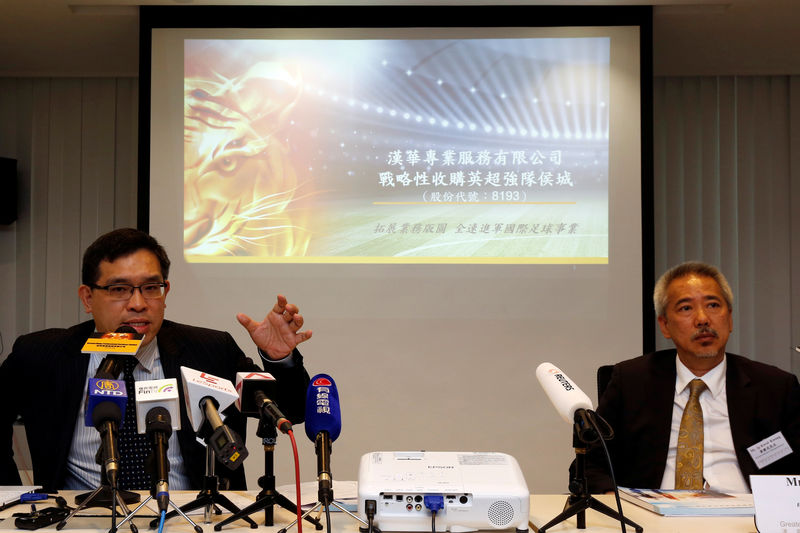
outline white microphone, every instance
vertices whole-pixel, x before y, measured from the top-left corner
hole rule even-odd
[[[591,399],[559,369],[551,363],[546,362],[537,366],[536,376],[545,392],[556,410],[567,423],[571,424],[575,423],[575,413],[579,410],[593,410]]]
[[[135,382],[136,387],[135,400],[137,419],[137,432],[143,435],[146,431],[146,417],[148,412],[156,407],[164,407],[169,413],[171,427],[175,430],[181,430],[178,386],[176,378],[139,381]]]

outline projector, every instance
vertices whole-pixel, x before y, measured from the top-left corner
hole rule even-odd
[[[432,532],[432,512],[430,507],[438,508],[435,517],[435,531],[450,531],[454,533],[492,529],[516,529],[519,533],[528,529],[530,493],[517,461],[510,455],[492,452],[443,452],[414,451],[410,452],[374,452],[363,455],[360,462],[358,484],[358,508],[362,519],[366,520],[365,502],[373,499],[376,503],[375,525],[383,531]]]

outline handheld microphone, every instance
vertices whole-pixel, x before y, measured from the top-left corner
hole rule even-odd
[[[137,414],[137,433],[142,434],[146,433],[146,413],[157,407],[163,407],[169,415],[169,420],[172,424],[171,428],[177,430],[181,429],[178,388],[177,380],[175,378],[154,380],[136,381],[135,403]]]
[[[332,378],[326,374],[318,374],[311,379],[307,392],[305,416],[305,431],[310,440],[315,442],[315,449],[317,457],[318,479],[318,497],[320,502],[327,506],[333,501],[333,482],[330,464],[331,445],[338,437],[341,431],[341,415],[339,403],[338,391]]]
[[[123,366],[121,361],[117,354],[109,352],[101,362],[96,372],[94,377],[100,379],[105,379],[116,380],[122,372]],[[136,330],[130,326],[126,325],[122,325],[115,330],[115,333],[130,333],[137,334]],[[135,350],[138,351],[138,345]]]
[[[546,361],[538,366],[536,372],[537,378],[556,410],[567,423],[574,424],[578,437],[584,442],[592,442],[598,439],[598,435],[590,420],[590,413],[594,414],[591,399],[558,368]]]
[[[92,412],[93,420],[93,424],[100,434],[101,440],[101,447],[98,453],[99,463],[104,467],[109,484],[114,489],[117,485],[120,462],[120,458],[117,443],[116,433],[123,418],[123,414],[119,406],[114,402],[110,401],[106,401],[99,404]]]
[[[172,425],[170,413],[164,406],[156,406],[147,411],[145,419],[146,433],[152,443],[152,451],[147,460],[147,468],[154,482],[153,494],[157,502],[159,513],[168,509],[169,500],[168,475],[170,468],[167,452],[169,446],[168,442],[172,432]]]
[[[248,453],[240,436],[224,424],[219,413],[239,398],[238,394],[231,381],[186,367],[181,367],[181,375],[185,394],[186,408],[192,427],[199,437],[204,439],[205,444],[211,447],[219,461],[228,468],[232,470],[241,466]]]
[[[242,414],[259,417],[263,420],[269,420],[271,424],[283,433],[288,433],[292,428],[292,424],[280,411],[277,405],[271,398],[276,393],[276,381],[271,374],[264,372],[238,372],[236,380],[236,389],[239,393],[239,399],[236,404]]]

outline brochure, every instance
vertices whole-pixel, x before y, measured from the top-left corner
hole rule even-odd
[[[754,511],[752,494],[728,494],[710,490],[676,490],[642,489],[619,487],[620,497],[624,500],[635,504],[663,516],[754,516]]]

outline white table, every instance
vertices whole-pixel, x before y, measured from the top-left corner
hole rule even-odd
[[[627,517],[644,527],[645,533],[756,533],[753,517],[662,517],[634,505],[623,503],[623,508]],[[586,512],[586,530],[578,530],[575,516],[547,530],[554,533],[577,532],[620,532],[619,523],[589,508]],[[234,533],[253,532],[275,533],[294,519],[295,515],[276,505],[274,509],[274,526],[264,526],[264,511],[255,512],[251,517],[259,526],[255,531],[242,521],[237,521],[224,527],[221,531]],[[530,518],[533,525],[537,527],[546,523],[561,512],[566,499],[566,495],[533,495],[531,499]],[[106,510],[93,509],[98,513],[105,512],[107,516],[76,516],[61,530],[67,533],[95,533],[109,530],[111,523],[110,513]],[[358,533],[358,523],[341,512],[332,513],[332,531],[336,533]],[[193,533],[193,528],[179,516],[166,522],[164,532]],[[0,513],[0,518],[7,518],[0,523],[0,531],[17,531],[10,516],[12,512],[25,512],[30,508],[22,505]],[[133,520],[142,533],[150,531],[149,523],[156,516],[151,512],[140,512]],[[203,524],[203,514],[190,516],[207,533],[214,532],[213,526],[229,515],[214,516],[211,524]],[[225,493],[254,501],[258,491]],[[176,500],[191,501],[197,492],[172,493]],[[75,491],[61,491],[61,495],[66,498],[69,505],[74,506]],[[612,495],[602,495],[596,497],[611,507],[616,508]],[[312,525],[306,522],[303,528],[304,533],[315,531]],[[125,533],[131,530],[124,525],[119,531]],[[297,533],[296,525],[287,533]],[[40,507],[53,505],[53,499]],[[55,531],[54,525],[42,531]],[[633,533],[633,528],[628,526],[627,531]],[[324,514],[321,519],[324,525]]]

